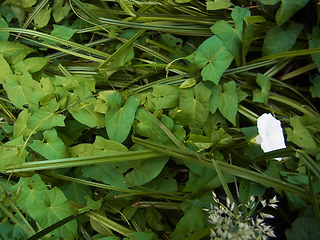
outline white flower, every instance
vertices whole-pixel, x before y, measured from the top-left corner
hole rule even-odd
[[[259,133],[258,138],[260,137],[261,139],[261,147],[264,152],[268,152],[280,149],[286,148],[285,141],[282,128],[281,126],[281,122],[272,116],[272,114],[267,114],[265,113],[258,118],[257,123],[258,131]],[[281,158],[275,158],[276,160],[281,161]],[[259,141],[258,139],[256,140]]]

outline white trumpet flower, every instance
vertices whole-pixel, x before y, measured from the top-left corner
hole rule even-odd
[[[272,116],[272,114],[267,114],[265,113],[258,118],[257,123],[258,130],[259,134],[256,139],[256,141],[260,143],[260,139],[261,141],[261,147],[264,152],[268,152],[280,149],[286,148],[285,141],[283,133],[283,130],[281,126],[281,122]],[[275,158],[276,160],[281,161],[282,158]]]

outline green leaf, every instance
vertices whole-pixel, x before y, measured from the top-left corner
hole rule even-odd
[[[202,67],[201,75],[204,81],[208,80],[214,82],[212,83],[218,84],[223,73],[229,66],[233,60],[233,56],[225,46],[221,39],[217,36],[213,36],[203,42],[194,53],[188,56],[187,59],[191,60],[200,70]]]
[[[320,233],[319,226],[316,219],[313,209],[309,206],[304,212],[302,216],[298,217],[292,224],[291,228],[286,230],[285,233],[287,239],[298,240],[302,240],[307,239],[312,240],[316,240],[320,238]]]
[[[117,172],[114,166],[113,166],[109,164],[99,164],[101,165],[88,166],[81,168],[84,177],[90,178],[103,183],[111,185],[112,186],[127,189],[127,185],[125,183],[125,179],[123,175],[123,174]]]
[[[36,111],[38,108],[38,104],[43,94],[41,86],[39,82],[33,80],[31,76],[26,69],[22,63],[23,71],[21,75],[16,74],[8,77],[5,83],[3,83],[3,87],[6,91],[9,99],[18,109],[23,109],[25,104],[29,107],[31,111]]]
[[[163,157],[159,158],[156,158],[144,160],[140,160],[132,162],[130,162],[130,166],[133,170],[126,174],[125,179],[130,183],[136,185],[142,185],[150,181],[158,176],[167,162],[168,161],[168,157]]]
[[[7,62],[4,58],[1,52],[0,55],[0,73],[1,71],[0,78],[0,83],[4,83],[7,78],[13,74],[9,65]]]
[[[292,142],[296,144],[298,146],[305,149],[306,150],[313,150],[317,148],[317,145],[314,140],[311,134],[306,127],[302,122],[302,118],[298,116],[292,116],[294,117],[290,117],[290,123],[293,128],[294,129],[288,128],[285,129],[287,133],[287,140]]]
[[[3,220],[0,225],[0,239],[5,240],[23,240],[28,239],[28,234],[22,229],[17,225],[15,224],[10,223],[8,220]]]
[[[252,16],[251,15],[250,10],[247,8],[242,8],[238,6],[236,6],[233,11],[232,10],[231,16],[234,22],[236,31],[238,32],[241,40],[244,40],[242,39],[243,33],[243,28],[244,18]]]
[[[261,3],[267,5],[274,5],[282,0],[260,0]]]
[[[16,138],[20,136],[25,136],[31,134],[32,130],[27,127],[27,124],[31,115],[28,111],[29,110],[25,109],[24,110],[20,112],[17,118],[17,119],[14,124],[13,133],[13,137]]]
[[[194,207],[185,213],[185,214],[178,223],[174,231],[171,235],[170,239],[174,240],[178,240],[185,239],[188,235],[194,231],[196,231],[204,227],[205,218],[203,209],[200,207]]]
[[[61,190],[56,187],[50,190],[48,190],[46,185],[39,176],[36,174],[31,177],[21,178],[17,184],[11,187],[11,190],[16,193],[15,200],[20,209],[24,211],[31,217],[39,224],[41,228],[45,228],[73,214],[74,214],[71,205],[67,200]],[[53,231],[52,234],[63,237],[65,239],[69,239],[71,240],[77,237],[77,221],[73,221],[68,223]]]
[[[24,59],[27,55],[35,51],[35,50],[32,49],[26,46],[19,43],[15,43],[6,41],[0,41],[0,53],[2,53],[2,55],[9,64],[15,64],[19,62]]]
[[[50,19],[50,15],[52,10],[52,8],[49,8],[49,4],[46,5],[46,6],[41,9],[39,13],[35,16],[34,21],[36,27],[41,28],[46,27]]]
[[[280,26],[284,23],[298,11],[304,7],[309,1],[310,0],[281,0],[282,2],[281,6],[280,7],[277,11],[276,16],[276,21],[278,26]]]
[[[55,21],[55,22],[59,22],[65,18],[68,14],[71,9],[71,6],[70,6],[67,1],[63,7],[64,0],[55,0],[52,9],[52,15]]]
[[[317,26],[312,29],[312,34],[308,34],[309,44],[309,48],[319,48],[320,46],[320,27],[317,27]],[[311,54],[311,57],[313,61],[317,66],[317,67],[320,72],[320,54]]]
[[[49,61],[49,59],[48,58],[40,57],[32,57],[31,58],[27,58],[25,61],[24,59],[24,63],[27,69],[30,73],[34,73],[39,71],[46,66],[46,65]]]
[[[213,113],[218,109],[224,117],[228,120],[235,126],[236,124],[236,118],[238,106],[238,97],[237,93],[236,84],[233,80],[223,84],[223,86],[219,85],[214,86],[210,100],[210,112]]]
[[[177,116],[180,121],[183,125],[188,125],[192,129],[200,129],[204,124],[206,122],[209,115],[209,99],[211,94],[211,90],[205,86],[204,82],[200,82],[192,88],[180,89],[179,109],[180,111]]]
[[[213,142],[206,136],[194,134],[190,134],[186,142],[187,143],[197,147],[200,150],[204,150],[210,148],[212,146]]]
[[[259,73],[258,72],[256,81],[259,86],[261,87],[261,91],[260,89],[255,89],[253,92],[253,102],[258,102],[263,103],[266,105],[268,105],[268,100],[269,94],[271,87],[270,78],[265,75]]]
[[[78,95],[72,94],[68,99],[68,104],[69,106],[68,111],[76,120],[85,125],[92,128],[95,127],[101,128],[105,126],[105,122],[103,114],[94,111],[94,104],[97,100],[93,98],[88,98],[82,100],[82,101],[76,96]]]
[[[111,140],[109,140],[99,136],[96,136],[95,142],[93,143],[94,151],[93,149],[93,154],[104,154],[112,152],[125,152],[129,150],[125,147],[125,146],[118,142]]]
[[[64,183],[64,184],[58,187],[61,189],[67,198],[76,202],[84,206],[86,205],[87,201],[85,197],[87,196],[91,197],[92,193],[89,187],[89,186],[72,182]]]
[[[76,33],[77,30],[63,25],[53,25],[53,29],[50,34],[50,35],[61,38],[66,40],[70,40],[72,36]],[[57,42],[50,40],[47,39],[43,42],[50,44],[59,44],[59,42]]]
[[[52,99],[46,106],[39,108],[39,110],[30,116],[28,123],[28,128],[32,130],[36,128],[38,132],[43,130],[50,129],[57,126],[63,127],[65,125],[64,121],[66,117],[64,115],[55,113],[60,108],[60,104],[56,102],[56,99]]]
[[[206,2],[206,6],[207,10],[213,10],[226,9],[234,5],[229,1],[231,0],[216,0],[212,1],[208,1]]]
[[[157,110],[176,107],[179,103],[179,98],[180,92],[178,87],[169,85],[157,85],[153,87],[152,95],[155,97],[152,100],[155,105],[155,110]]]
[[[117,141],[121,143],[126,139],[130,132],[134,119],[135,114],[140,102],[139,100],[133,96],[128,97],[122,107],[120,102],[122,101],[121,96],[117,91],[107,95],[107,104],[108,108],[105,115],[105,120],[107,133],[110,139]]]
[[[28,153],[23,147],[24,143],[23,136],[20,136],[0,146],[0,152],[1,158],[0,165],[0,169],[3,170],[9,165],[14,164],[20,164],[25,162],[25,159],[28,154]]]
[[[220,38],[225,46],[233,55],[235,57],[239,54],[241,45],[241,41],[242,37],[239,32],[232,27],[229,23],[223,20],[216,22],[210,29],[212,32]]]
[[[83,176],[117,187],[123,188],[127,188],[123,174],[118,172],[118,166],[109,164],[102,164],[98,165],[82,167],[81,169]],[[93,145],[92,155],[99,155],[108,153],[113,152],[125,152],[129,150],[126,147],[120,143],[115,141],[105,139],[99,136],[97,136]],[[84,144],[79,144],[82,145]]]
[[[147,208],[145,212],[145,218],[149,226],[153,229],[157,231],[164,231],[165,229],[165,227],[161,223],[162,215],[154,208]]]
[[[135,118],[137,122],[137,124],[135,124],[135,133],[141,136],[146,137],[151,141],[160,143],[159,142],[168,144],[172,146],[173,143],[171,141],[168,137],[162,130],[159,126],[148,113],[144,110],[140,108],[139,108],[136,114]],[[168,122],[163,122],[169,130],[172,129],[172,128],[174,124],[172,119],[170,117],[171,121],[170,125],[169,127]]]
[[[135,17],[136,16],[135,13],[133,6],[131,2],[132,1],[126,0],[117,0],[121,7],[125,12],[131,16]]]
[[[261,0],[261,3],[267,5],[274,5],[281,1],[281,5],[277,11],[276,16],[276,21],[278,26],[280,26],[283,24],[298,11],[304,7],[308,2],[310,0]]]
[[[149,232],[133,232],[129,234],[132,235],[135,239],[144,240],[154,240],[158,239],[156,235],[152,232],[151,231]],[[126,240],[130,240],[127,238],[123,239]]]
[[[9,38],[9,32],[1,32],[0,35],[0,41],[7,41]],[[8,28],[8,23],[2,18],[0,18],[0,28]]]
[[[6,0],[5,3],[8,4],[12,4],[18,6],[22,8],[29,8],[33,6],[35,3],[36,5],[37,0]]]
[[[314,82],[313,86],[310,87],[310,91],[312,95],[313,98],[320,98],[320,75],[317,74],[313,81]]]
[[[58,137],[57,132],[55,129],[52,129],[44,131],[43,135],[44,137],[43,141],[38,140],[34,140],[32,145],[30,146],[32,150],[33,150],[41,155],[47,159],[56,159],[67,158],[69,155],[67,149],[62,140]]]
[[[300,24],[290,24],[289,26],[285,27],[274,26],[267,32],[265,37],[264,40],[262,51],[262,55],[270,55],[289,51],[294,45],[298,36],[302,30],[304,25]]]

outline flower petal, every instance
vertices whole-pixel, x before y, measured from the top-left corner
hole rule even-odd
[[[268,152],[280,149],[286,148],[285,141],[283,134],[283,131],[281,126],[281,122],[272,116],[272,114],[267,114],[265,113],[258,118],[257,125],[259,134],[262,140],[261,143],[261,148],[262,148],[264,152]],[[276,160],[281,160],[281,158],[277,158]]]

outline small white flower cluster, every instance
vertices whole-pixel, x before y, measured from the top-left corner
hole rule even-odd
[[[275,237],[274,233],[272,228],[264,223],[264,218],[273,218],[271,214],[260,213],[260,218],[259,216],[253,217],[244,217],[243,213],[241,213],[237,216],[233,214],[234,207],[234,203],[231,204],[230,200],[227,197],[227,206],[223,205],[217,198],[215,193],[213,191],[213,197],[214,201],[219,205],[217,206],[211,205],[211,209],[209,211],[209,222],[214,225],[211,231],[211,235],[212,239],[217,240],[235,239],[244,240],[264,240],[269,238],[267,237]],[[265,200],[260,200],[263,207],[269,206],[276,209],[278,200],[275,197],[268,202]],[[255,198],[252,196],[250,200],[245,206],[250,209],[256,206]]]

